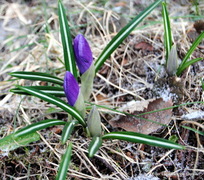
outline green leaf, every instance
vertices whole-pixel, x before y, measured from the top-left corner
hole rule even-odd
[[[69,143],[69,144],[64,155],[63,156],[61,161],[59,167],[57,175],[56,180],[65,180],[66,178],[67,172],[71,159],[72,147],[72,143]]]
[[[158,4],[162,2],[162,0],[158,0],[153,3],[147,8],[143,11],[129,23],[119,31],[117,35],[111,40],[102,52],[97,60],[96,59],[95,66],[95,71],[97,72],[101,67],[107,59],[115,50],[122,42],[130,33],[133,29],[134,30],[137,25],[153,10]]]
[[[74,128],[78,123],[78,121],[74,120],[67,122],[64,127],[62,132],[61,141],[62,144],[65,144],[68,139],[69,139],[72,132]]]
[[[65,97],[64,89],[62,87],[46,86],[23,86],[26,87],[32,87],[38,90],[40,90],[45,93],[46,93],[59,97]],[[18,88],[12,88],[14,89],[10,89],[10,93],[11,92],[18,94],[29,95],[29,93],[27,93],[24,91]]]
[[[75,77],[76,79],[77,75],[77,71],[76,66],[74,53],[73,49],[72,40],[68,23],[66,16],[65,10],[63,5],[61,1],[62,0],[59,0],[58,3],[58,11],[60,27],[60,31],[63,48],[64,54],[64,58],[66,71],[68,71],[72,73]]]
[[[49,94],[43,92],[39,90],[35,89],[31,87],[16,86],[20,89],[26,92],[43,100],[55,105],[59,107],[65,111],[78,120],[81,125],[86,126],[86,124],[84,120],[81,116],[75,109],[75,108],[69,105],[62,100]]]
[[[32,43],[28,44],[22,45],[19,47],[11,50],[10,53],[13,52],[20,51],[22,49],[32,46],[36,45],[36,43]]]
[[[177,70],[177,76],[181,75],[182,71],[183,73],[182,69],[184,69],[183,66],[185,66],[185,65],[187,61],[190,57],[194,51],[196,47],[197,47],[204,37],[204,33],[203,31],[193,43],[192,45],[186,54],[182,61]]]
[[[18,147],[25,146],[30,143],[36,141],[40,140],[40,137],[38,133],[34,132],[35,133],[30,133],[24,136],[19,137],[15,137],[15,133],[9,135],[1,139],[0,140],[0,150],[3,151],[7,152],[18,148]]]
[[[197,59],[193,59],[188,61],[184,64],[177,70],[177,74],[178,76],[181,75],[182,72],[191,65],[201,60],[203,60],[203,58],[195,58]]]
[[[166,6],[166,2],[162,2],[162,12],[164,27],[164,40],[166,52],[166,64],[168,61],[169,56],[172,46],[172,36],[170,22],[168,12]]]
[[[44,81],[54,83],[61,85],[63,85],[63,80],[59,78],[46,73],[34,72],[22,72],[18,71],[20,72],[14,72],[10,73],[11,76],[16,77],[21,79],[25,79],[37,81]]]
[[[102,138],[100,137],[95,136],[95,138],[94,136],[89,146],[88,153],[89,153],[89,157],[93,157],[100,147],[101,147],[102,143]]]
[[[181,126],[184,128],[192,131],[203,136],[204,136],[204,132],[202,131],[200,131],[196,129],[186,126]]]
[[[44,129],[51,126],[59,125],[63,125],[67,122],[61,121],[63,120],[53,119],[46,119],[48,120],[43,120],[39,122],[35,123],[32,124],[25,127],[21,129],[16,132],[15,132],[14,136],[16,137],[28,135],[28,134],[36,132],[36,131]]]
[[[204,80],[201,79],[201,86],[204,91]]]
[[[165,148],[176,149],[185,149],[185,147],[181,145],[175,143],[161,138],[155,137],[148,135],[138,133],[134,132],[111,132],[106,134],[101,138],[106,139],[116,139],[123,140],[136,143],[148,144],[148,145],[161,147]]]

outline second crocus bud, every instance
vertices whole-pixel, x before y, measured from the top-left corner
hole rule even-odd
[[[64,79],[64,83],[63,85],[65,94],[67,98],[69,105],[70,105],[76,108],[82,116],[83,117],[85,117],[85,107],[83,95],[81,94],[79,85],[74,76],[68,71],[67,70]]]
[[[91,111],[88,117],[87,123],[88,127],[88,129],[92,137],[98,136],[97,137],[101,136],[101,120],[100,115],[96,106],[93,106]]]
[[[71,106],[74,106],[78,98],[79,94],[79,88],[80,90],[78,83],[75,78],[72,74],[71,72],[67,71],[66,72],[64,78],[64,83],[63,85],[65,94],[67,98],[68,102]]]

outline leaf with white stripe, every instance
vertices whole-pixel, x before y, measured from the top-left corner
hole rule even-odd
[[[11,76],[16,77],[21,79],[25,79],[37,81],[43,81],[59,84],[59,85],[63,85],[63,80],[55,76],[50,75],[50,74],[38,72],[25,72],[27,71],[23,72],[19,71],[18,72],[14,72],[10,73]]]
[[[168,140],[143,134],[134,132],[111,132],[106,134],[101,138],[106,139],[117,139],[131,142],[138,143],[147,144],[152,146],[156,146],[165,148],[174,149],[185,149],[185,147],[179,144],[172,142]]]
[[[182,61],[177,70],[177,76],[180,76],[183,71],[184,69],[185,71],[185,68],[194,63],[198,61],[196,60],[199,60],[199,58],[197,58],[193,60],[192,59],[189,63],[189,59],[192,54],[196,48],[200,43],[203,40],[204,36],[204,30],[197,38],[193,43],[190,48],[187,52],[185,56]],[[200,58],[201,61],[204,58]]]
[[[190,66],[195,63],[204,59],[204,58],[200,57],[201,58],[196,58],[188,61],[186,62],[181,66],[177,69],[177,75],[180,76],[183,71]]]
[[[95,71],[97,72],[101,67],[104,63],[110,56],[115,50],[122,42],[135,28],[154,8],[163,1],[161,0],[157,0],[148,7],[143,11],[136,17],[124,27],[120,30],[116,36],[111,40],[102,52],[97,60],[96,59],[95,66]]]
[[[164,41],[166,52],[166,64],[168,60],[168,59],[172,46],[173,42],[172,41],[172,36],[170,22],[168,12],[166,6],[166,2],[163,2],[162,5],[162,12],[164,27]]]
[[[72,143],[69,143],[69,144],[64,155],[63,156],[61,161],[59,167],[57,175],[56,180],[65,180],[67,175],[67,171],[71,160],[72,147]]]
[[[46,93],[53,95],[57,97],[65,97],[65,95],[63,87],[47,86],[23,86],[26,87],[32,87]],[[10,89],[10,92],[12,92],[16,94],[29,95],[29,93],[27,93],[24,91],[18,88],[17,88]]]
[[[79,114],[75,108],[69,105],[62,100],[56,97],[49,94],[43,92],[39,90],[35,89],[31,87],[16,86],[20,89],[26,92],[43,100],[55,105],[59,107],[65,111],[78,120],[81,125],[86,126],[86,124],[84,120],[80,114]]]
[[[65,10],[63,5],[61,1],[62,0],[59,0],[58,3],[58,13],[59,17],[60,31],[63,48],[64,54],[65,70],[71,72],[76,78],[77,76],[77,71],[76,66],[74,53],[73,48],[71,35],[68,23],[66,16]]]
[[[15,134],[16,133],[13,133],[1,139],[0,140],[0,151],[7,152],[18,148],[22,146],[25,146],[30,143],[36,141],[40,140],[40,135],[38,133],[34,132],[35,133],[30,133],[26,135],[20,137],[16,137]]]
[[[74,127],[78,124],[78,121],[74,120],[67,122],[64,127],[62,132],[61,141],[62,144],[65,144],[67,140],[68,140],[70,136],[73,131]]]
[[[61,121],[63,120],[53,119],[47,119],[36,123],[34,123],[23,128],[14,133],[14,135],[15,137],[24,136],[28,134],[33,133],[40,130],[44,129],[51,126],[59,125],[63,125],[67,122]]]
[[[94,136],[89,146],[88,152],[89,154],[88,153],[89,157],[93,157],[97,151],[98,151],[102,144],[102,138],[100,137],[95,136],[95,138]]]

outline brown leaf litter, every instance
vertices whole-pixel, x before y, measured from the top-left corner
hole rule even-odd
[[[110,124],[114,127],[119,127],[126,130],[127,131],[140,132],[138,133],[149,134],[155,132],[162,127],[158,124],[150,121],[147,121],[150,120],[167,125],[170,121],[172,116],[172,109],[165,110],[152,113],[148,114],[145,114],[147,112],[154,111],[172,106],[173,104],[171,98],[167,101],[165,101],[161,98],[157,99],[154,99],[141,101],[137,101],[133,104],[128,107],[128,110],[126,107],[126,111],[127,109],[131,115],[135,115],[133,118],[133,116],[124,116],[120,115],[118,119],[109,121]],[[135,116],[140,115],[138,114],[143,114],[143,115],[136,117]],[[144,119],[148,119],[149,120],[146,120]]]

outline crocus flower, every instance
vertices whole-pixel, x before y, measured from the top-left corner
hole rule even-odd
[[[79,92],[79,87],[78,83],[73,75],[68,71],[66,71],[66,73],[64,77],[64,83],[63,85],[65,94],[67,98],[68,102],[71,106],[74,106],[78,98]]]
[[[78,34],[74,40],[74,51],[76,59],[77,65],[81,74],[85,73],[90,67],[92,65],[93,61],[92,51],[91,50],[89,45],[87,41],[82,34]]]

